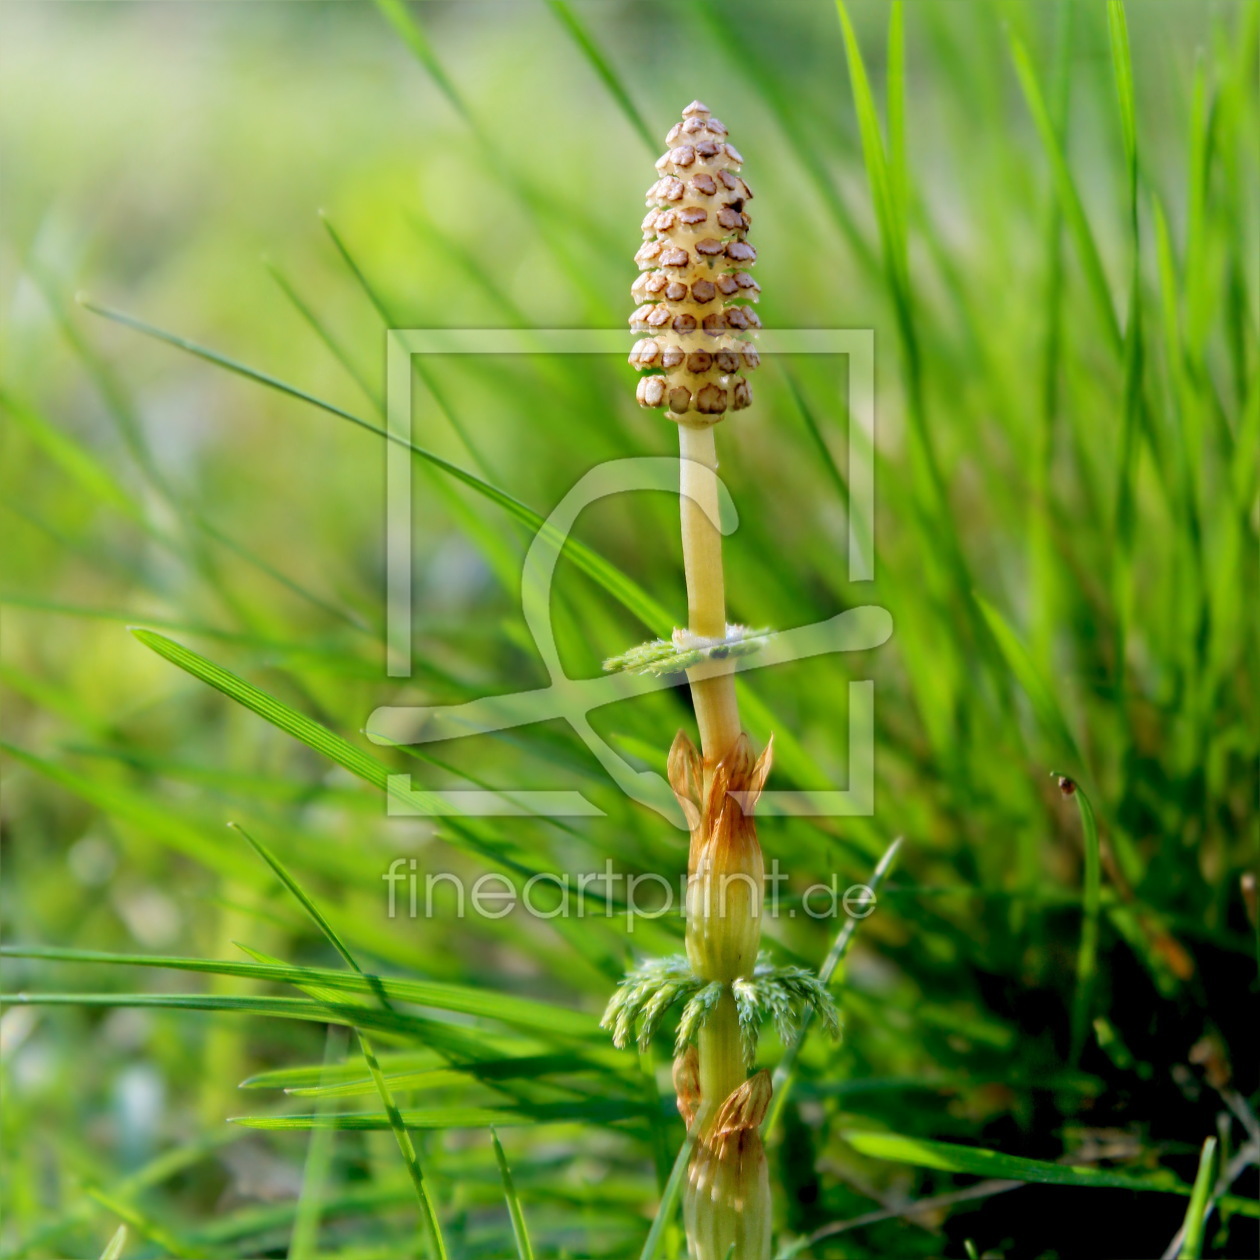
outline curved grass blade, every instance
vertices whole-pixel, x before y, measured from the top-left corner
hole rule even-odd
[[[224,1253],[203,1247],[181,1238],[166,1226],[154,1219],[131,1202],[126,1202],[97,1188],[89,1187],[86,1193],[101,1206],[170,1255],[181,1260],[209,1260]]]
[[[377,413],[383,413],[383,400],[343,346],[303,298],[284,274],[271,260],[264,258],[263,265],[286,298],[323,344],[334,356],[361,391]]]
[[[1074,792],[1082,824],[1084,857],[1084,882],[1081,936],[1077,964],[1076,989],[1072,1010],[1069,1063],[1074,1067],[1078,1065],[1091,1022],[1092,994],[1096,978],[1098,929],[1101,900],[1101,861],[1100,844],[1096,818],[1091,804],[1084,790],[1075,784]]]
[[[1068,756],[1074,765],[1083,767],[1084,760],[1059,703],[1046,683],[1024,644],[1002,614],[980,594],[974,592],[973,597],[1001,651],[1007,665],[1028,697],[1042,733],[1059,756]]]
[[[0,1004],[32,1006],[69,1006],[99,1008],[125,1008],[238,1013],[316,1023],[334,1023],[351,1027],[366,1025],[378,1031],[416,1039],[425,1038],[429,1020],[400,1013],[379,1011],[361,1004],[343,1004],[292,997],[268,997],[251,995],[118,993],[14,993],[0,995]]]
[[[583,1098],[571,1101],[534,1104],[522,1103],[512,1108],[464,1106],[402,1110],[398,1112],[398,1121],[407,1130],[423,1131],[459,1128],[522,1127],[557,1124],[606,1125],[644,1118],[643,1104],[626,1101]],[[321,1127],[354,1131],[385,1131],[392,1128],[391,1117],[384,1112],[349,1112],[351,1113],[231,1117],[229,1122],[246,1128],[274,1131],[307,1131]]]
[[[319,1236],[325,1196],[332,1167],[334,1131],[320,1129],[312,1133],[307,1149],[286,1260],[317,1260],[319,1249]],[[330,1028],[326,1035],[323,1072],[334,1071],[346,1050],[346,1037],[340,1029]],[[321,1113],[331,1113],[337,1105],[334,1099],[328,1098],[318,1104]]]
[[[543,873],[511,858],[506,845],[499,843],[468,820],[437,809],[435,800],[421,789],[400,787],[383,763],[314,720],[174,640],[141,628],[132,628],[132,634],[152,650],[349,771],[357,777],[407,805],[408,809],[431,809],[444,815],[448,839],[457,838],[470,848],[520,875],[528,877]]]
[[[309,896],[273,853],[264,844],[253,837],[239,824],[231,821],[228,826],[242,836],[258,856],[263,860],[299,903],[324,936],[352,970],[367,979],[347,947]],[[387,1001],[377,986],[373,985],[371,990]]]
[[[1066,159],[1032,60],[1024,44],[1009,27],[1007,33],[1012,56],[1023,93],[1050,163],[1054,186],[1085,275],[1087,286],[1100,315],[1110,345],[1119,350],[1122,340],[1120,327],[1096,240],[1085,213],[1080,195]]]
[[[811,1004],[804,1009],[797,1036],[786,1049],[783,1057],[773,1074],[771,1103],[763,1125],[763,1134],[770,1132],[782,1111],[793,1083],[795,1065],[814,1018],[815,1008]],[[817,974],[822,985],[828,986],[851,944],[860,919],[848,916]],[[874,869],[867,885],[872,894],[876,893],[894,864],[903,841],[899,836],[890,844]]]
[[[499,1136],[492,1125],[490,1131],[495,1154],[503,1184],[519,1260],[534,1260],[534,1253],[524,1216],[523,1210]]]
[[[1199,1260],[1202,1252],[1206,1224],[1211,1206],[1211,1194],[1216,1157],[1217,1138],[1209,1137],[1204,1142],[1194,1184],[1182,1229],[1182,1241],[1177,1260]]]
[[[640,1254],[640,1260],[656,1260],[667,1229],[674,1217],[679,1196],[695,1142],[695,1136],[689,1132],[679,1151],[661,1197],[661,1201]]]
[[[879,275],[879,263],[875,252],[851,210],[827,172],[830,163],[821,160],[811,137],[801,126],[800,111],[790,80],[776,75],[763,52],[741,35],[742,23],[731,21],[729,8],[720,0],[699,0],[685,7],[702,25],[706,37],[721,45],[732,70],[747,78],[756,88],[760,106],[768,106],[775,118],[782,137],[795,154],[800,169],[811,182],[832,214],[859,269],[871,276]]]
[[[433,47],[424,31],[403,0],[375,0],[376,6],[389,24],[427,72],[443,95],[461,117],[468,121],[470,115],[466,105],[438,59]]]
[[[224,369],[309,404],[402,447],[499,506],[532,533],[553,534],[544,517],[509,494],[464,469],[362,417],[266,373],[250,367],[206,347],[84,298],[80,300],[85,309],[191,354]],[[672,632],[673,621],[667,611],[632,580],[576,539],[557,538],[571,561],[657,634],[665,636]]]
[[[170,848],[231,879],[249,878],[249,865],[211,840],[207,831],[154,802],[145,794],[114,784],[101,783],[0,740],[0,749],[36,772],[99,809],[104,814],[136,827]]]
[[[606,1073],[616,1065],[575,1054],[551,1054],[547,1055],[523,1055],[502,1059],[478,1059],[471,1062],[441,1067],[428,1066],[414,1071],[388,1072],[385,1078],[391,1087],[401,1090],[433,1088],[444,1084],[467,1084],[473,1081],[484,1083],[525,1079],[533,1081],[547,1075],[585,1073]],[[363,1078],[342,1080],[326,1084],[301,1084],[309,1079],[310,1069],[281,1070],[255,1076],[242,1083],[242,1087],[285,1087],[285,1092],[294,1097],[360,1097],[373,1091],[372,1081]],[[287,1084],[294,1079],[298,1084]]]
[[[660,144],[631,99],[628,89],[591,35],[582,24],[566,0],[547,0],[548,5],[590,64],[595,73],[650,152],[655,156]]]
[[[415,1148],[407,1126],[391,1093],[386,1085],[374,1050],[369,1040],[360,1028],[356,1026],[355,1031],[360,1043],[360,1048],[385,1110],[388,1126],[394,1135],[420,1206],[437,1260],[447,1260],[448,1252],[436,1209],[428,1190]],[[322,1111],[316,1114],[320,1119],[338,1121],[340,1116]]]
[[[1190,1196],[1193,1190],[1165,1168],[1151,1174],[1136,1174],[1063,1164],[1004,1154],[997,1151],[888,1133],[843,1130],[837,1135],[859,1152],[877,1158],[950,1172],[1052,1185],[1125,1189]],[[1260,1203],[1231,1196],[1226,1202],[1231,1209],[1249,1217],[1260,1218]]]
[[[402,1121],[396,1102],[385,1080],[372,1044],[362,1029],[356,1026],[355,1031],[363,1057],[390,1124],[418,1201],[435,1253],[440,1260],[447,1260],[447,1248],[435,1206],[429,1193],[414,1144]],[[230,824],[242,835],[304,909],[325,937],[353,971],[367,982],[373,994],[385,1010],[392,1010],[379,978],[366,976],[331,925],[296,880],[269,850],[237,824]],[[320,1114],[326,1116],[328,1111],[321,1109]]]
[[[384,996],[392,1000],[494,1020],[510,1026],[560,1036],[599,1038],[598,1026],[594,1016],[517,996],[440,982],[400,979],[334,969],[254,962],[100,952],[53,947],[7,945],[0,948],[0,956],[114,966],[141,966],[226,976],[300,986],[316,986],[359,997]],[[298,1003],[301,1010],[306,1004],[305,999],[248,997],[241,1001]],[[191,1000],[200,1000],[201,995],[157,995],[172,998],[187,996]]]
[[[102,1253],[99,1260],[118,1260],[122,1255],[127,1239],[127,1229],[126,1225],[120,1225]]]
[[[178,667],[209,685],[381,791],[388,791],[389,770],[384,764],[324,726],[174,640],[150,630],[132,628],[131,633],[141,643]]]

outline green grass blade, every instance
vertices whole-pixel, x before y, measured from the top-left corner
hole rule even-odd
[[[320,218],[341,260],[371,304],[387,330],[402,328],[408,322],[391,309],[352,252],[325,212],[321,211]],[[412,358],[412,367],[431,394],[441,415],[459,438],[483,477],[489,478],[491,474],[488,464],[441,388],[425,361],[425,355]]]
[[[1133,608],[1132,571],[1136,519],[1135,486],[1138,436],[1142,418],[1144,345],[1143,341],[1138,186],[1138,153],[1132,67],[1126,16],[1122,0],[1108,0],[1107,11],[1110,46],[1125,158],[1132,268],[1126,327],[1123,338],[1123,401],[1115,503],[1114,531],[1117,542],[1114,555],[1113,598],[1117,614],[1115,628],[1115,692],[1122,695],[1125,686],[1128,628]],[[1152,443],[1158,460],[1158,446]]]
[[[1016,632],[1002,614],[977,592],[974,598],[1008,666],[1028,698],[1044,738],[1048,741],[1055,756],[1069,758],[1073,765],[1083,767],[1083,758],[1060,704]]]
[[[126,1222],[131,1228],[178,1260],[208,1260],[222,1253],[199,1246],[179,1237],[172,1230],[143,1211],[133,1203],[125,1202],[102,1190],[89,1187],[86,1193],[109,1212]]]
[[[1092,996],[1097,974],[1098,929],[1101,900],[1101,851],[1096,817],[1086,792],[1077,784],[1074,793],[1081,820],[1084,857],[1084,883],[1081,934],[1077,962],[1076,988],[1071,1019],[1070,1064],[1074,1067],[1078,1064],[1088,1030],[1092,1024]]]
[[[384,764],[327,728],[293,709],[278,699],[174,640],[150,630],[134,628],[130,631],[138,641],[176,666],[207,684],[381,791],[387,791],[390,771]]]
[[[1121,132],[1126,158],[1130,203],[1135,204],[1137,195],[1137,145],[1136,112],[1131,52],[1126,13],[1123,0],[1108,0],[1107,9],[1109,40],[1121,125]]]
[[[1204,1142],[1193,1188],[1182,1228],[1182,1244],[1177,1260],[1200,1260],[1204,1239],[1206,1225],[1211,1209],[1211,1197],[1216,1159],[1217,1138],[1209,1137]]]
[[[888,1133],[847,1130],[839,1134],[853,1149],[871,1157],[956,1173],[1052,1185],[1109,1188],[1166,1193],[1189,1196],[1192,1190],[1167,1169],[1150,1174],[1137,1174],[1050,1162],[1005,1154],[997,1151]],[[1246,1215],[1260,1218],[1260,1202],[1244,1210]]]
[[[472,473],[347,410],[288,383],[175,334],[171,334],[128,315],[83,299],[81,305],[97,314],[255,382],[309,404],[402,447],[499,506],[531,533],[547,532],[546,519],[520,501]],[[673,618],[633,581],[576,539],[560,539],[571,562],[594,580],[653,631],[663,637],[672,632]]]
[[[253,837],[239,824],[233,822],[228,825],[245,839],[251,847],[281,881],[306,912],[324,936],[352,970],[360,975],[364,974],[347,947],[309,896],[274,854],[264,845]]]
[[[908,162],[906,140],[906,56],[904,18],[904,6],[901,0],[893,0],[889,13],[886,107],[888,139],[888,165],[890,198],[894,215],[903,224],[908,223],[909,206]]]
[[[535,1080],[547,1075],[572,1075],[579,1072],[607,1073],[611,1064],[576,1054],[516,1055],[506,1059],[478,1059],[472,1063],[443,1067],[428,1067],[414,1071],[388,1072],[385,1078],[393,1090],[430,1089],[449,1084],[465,1084],[474,1079],[483,1083],[496,1081]],[[338,1098],[361,1097],[374,1091],[371,1079],[355,1079],[326,1084],[287,1084],[287,1082],[309,1080],[309,1069],[280,1070],[250,1078],[241,1086],[253,1088],[282,1086],[290,1096],[308,1098],[334,1097]]]
[[[428,74],[443,95],[459,115],[467,119],[469,115],[468,108],[438,59],[435,51],[425,32],[404,0],[375,0],[376,6],[386,20]]]
[[[771,1101],[763,1126],[763,1133],[770,1133],[783,1110],[795,1079],[795,1066],[814,1017],[814,1010],[811,1006],[804,1012],[798,1034],[775,1069],[772,1082],[773,1090]],[[829,985],[852,942],[860,920],[849,915],[841,928],[819,970],[818,977],[823,985]],[[902,838],[898,837],[888,847],[876,866],[867,882],[867,886],[875,895],[894,864],[902,843]]]
[[[363,781],[414,808],[437,808],[433,798],[419,788],[404,789],[391,783],[389,767],[334,732],[271,695],[179,643],[151,631],[133,628],[133,635],[152,650],[339,765]],[[511,858],[504,843],[472,821],[446,814],[445,828],[448,838],[459,842],[517,873],[531,877],[541,872]]]
[[[305,1156],[301,1183],[286,1260],[317,1260],[319,1252],[319,1235],[326,1191],[329,1185],[336,1132],[320,1128],[312,1133]],[[335,1069],[346,1048],[345,1035],[338,1029],[330,1028],[326,1036],[323,1075]],[[333,1113],[337,1105],[335,1099],[328,1098],[318,1104],[321,1114]]]
[[[405,1130],[483,1129],[551,1125],[611,1125],[644,1118],[642,1103],[617,1100],[584,1098],[579,1100],[533,1104],[521,1103],[514,1107],[455,1106],[397,1111],[396,1120]],[[333,1114],[316,1113],[299,1115],[230,1117],[230,1122],[247,1128],[271,1131],[307,1131],[321,1127],[350,1131],[390,1131],[394,1126],[394,1119],[385,1112],[352,1112]]]
[[[0,407],[36,444],[45,456],[54,463],[85,492],[147,528],[147,518],[142,508],[123,488],[107,466],[84,447],[31,408],[6,391],[0,390]]]
[[[836,0],[846,51],[864,161],[896,300],[900,303],[905,297],[907,276],[904,264],[904,238],[893,195],[887,160],[873,94],[859,44],[844,0]]]
[[[99,1260],[120,1260],[127,1240],[127,1229],[126,1225],[120,1225],[102,1253]]]
[[[534,1253],[518,1192],[517,1192],[505,1154],[497,1133],[492,1125],[490,1130],[493,1146],[503,1185],[518,1256],[520,1260],[534,1260]]]
[[[8,946],[0,947],[0,956],[112,966],[152,967],[294,985],[319,986],[362,998],[383,995],[389,999],[499,1021],[515,1027],[562,1036],[583,1038],[599,1036],[596,1018],[574,1010],[508,994],[489,992],[477,987],[430,981],[394,978],[328,968],[170,956],[112,953],[44,946]],[[285,998],[284,1003],[303,1001]]]
[[[421,1213],[437,1260],[447,1260],[448,1251],[436,1208],[428,1189],[415,1147],[406,1123],[384,1079],[373,1046],[361,1029],[356,1028],[360,1048],[385,1110],[389,1128],[393,1133],[421,1209]],[[339,1116],[330,1116],[324,1111],[316,1115],[325,1120],[339,1121]]]
[[[1036,605],[1045,611],[1030,627],[1032,656],[1042,671],[1048,673],[1053,667],[1054,631],[1063,597],[1060,567],[1052,543],[1053,523],[1052,494],[1054,462],[1064,362],[1065,325],[1064,312],[1064,217],[1060,198],[1051,192],[1046,210],[1044,247],[1047,260],[1043,301],[1044,319],[1040,359],[1040,411],[1032,455],[1029,529],[1028,534],[1030,583]],[[1054,68],[1049,109],[1050,125],[1057,137],[1066,137],[1070,104],[1071,60],[1074,19],[1074,0],[1065,0],[1058,7]]]
[[[324,346],[332,353],[378,414],[383,414],[385,402],[347,351],[277,266],[269,260],[264,259],[264,266],[285,297],[314,332]]]
[[[865,233],[828,172],[828,163],[821,161],[812,138],[800,125],[799,104],[790,81],[775,74],[772,64],[757,46],[742,34],[742,24],[731,20],[730,10],[722,0],[696,0],[685,9],[699,23],[698,39],[720,43],[726,55],[730,74],[745,76],[758,93],[759,103],[773,114],[783,139],[795,155],[801,172],[812,184],[832,215],[859,270],[868,276],[879,275],[879,261]]]
[[[1008,38],[1018,78],[1050,164],[1054,185],[1086,279],[1088,289],[1100,316],[1109,341],[1117,349],[1121,343],[1121,331],[1096,240],[1085,213],[1081,198],[1067,161],[1031,57],[1023,43],[1012,30],[1008,28]]]
[[[548,6],[590,64],[597,76],[650,153],[656,155],[661,143],[654,135],[634,103],[624,82],[566,0],[547,0]]]
[[[190,1011],[243,1014],[314,1023],[334,1023],[352,1027],[364,1025],[380,1031],[416,1039],[424,1039],[428,1020],[400,1013],[376,1011],[361,1004],[342,1004],[298,998],[209,994],[93,993],[0,993],[0,1004],[32,1006],[69,1006],[91,1008],[117,1008]]]
[[[668,1228],[673,1221],[682,1187],[695,1143],[695,1136],[688,1134],[679,1151],[661,1197],[661,1201],[640,1254],[639,1260],[657,1260]]]
[[[360,1027],[355,1030],[363,1057],[388,1119],[414,1191],[436,1256],[441,1260],[447,1260],[447,1248],[435,1205],[429,1192],[414,1144],[402,1121],[395,1099],[386,1083],[371,1041]],[[392,1009],[379,979],[365,975],[347,947],[318,908],[297,881],[268,849],[237,825],[232,824],[277,876],[352,970],[366,981],[385,1010]]]

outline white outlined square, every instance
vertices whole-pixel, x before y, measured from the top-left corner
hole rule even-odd
[[[559,716],[566,718],[624,792],[679,823],[680,813],[662,777],[636,771],[598,737],[585,717],[593,707],[670,684],[651,678],[567,679],[560,668],[547,611],[551,577],[562,541],[583,507],[610,494],[639,490],[677,487],[677,459],[648,458],[611,461],[587,472],[553,512],[529,549],[522,586],[525,618],[553,681],[549,688],[439,709],[388,707],[375,710],[367,726],[368,737],[381,744],[412,744],[466,736]],[[412,355],[601,354],[623,359],[628,349],[624,330],[452,329],[394,329],[387,332],[386,420],[390,441],[386,443],[386,664],[389,677],[409,678],[412,667]],[[848,357],[847,395],[842,404],[848,417],[848,575],[851,583],[874,579],[875,475],[874,330],[786,330],[760,332],[756,342],[760,355],[842,355]],[[849,681],[849,788],[842,790],[764,793],[759,813],[867,817],[874,812],[874,683]],[[585,816],[602,812],[575,792],[412,792],[408,775],[391,776],[390,813]],[[881,607],[852,608],[825,622],[780,632],[761,655],[733,660],[728,667],[736,671],[838,651],[865,650],[885,642],[892,632],[891,618]]]

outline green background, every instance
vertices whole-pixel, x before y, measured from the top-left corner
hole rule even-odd
[[[3,318],[3,886],[5,992],[83,997],[4,1008],[3,1256],[95,1258],[124,1221],[127,1256],[425,1256],[416,1192],[356,1041],[327,1018],[365,1027],[415,1138],[417,1168],[451,1256],[517,1255],[516,1211],[538,1256],[638,1256],[683,1132],[668,1085],[668,1042],[643,1057],[613,1051],[594,1024],[629,961],[679,949],[681,921],[387,918],[382,873],[400,855],[425,872],[681,872],[682,834],[620,795],[575,733],[560,721],[417,751],[373,749],[359,733],[377,705],[453,703],[547,683],[520,613],[520,568],[533,519],[601,460],[675,451],[673,426],[634,405],[634,372],[619,359],[432,359],[415,378],[417,444],[480,480],[460,484],[424,455],[415,457],[415,675],[406,685],[384,673],[384,443],[340,412],[380,426],[385,327],[624,328],[643,200],[666,129],[697,95],[726,122],[745,159],[766,326],[875,329],[878,419],[876,580],[847,581],[844,368],[840,359],[769,358],[754,380],[755,405],[719,428],[723,473],[741,514],[726,549],[732,618],[791,628],[870,602],[893,614],[888,646],[749,673],[741,694],[753,739],[776,738],[775,788],[845,784],[849,679],[876,680],[876,804],[872,818],[763,821],[762,845],[791,874],[785,905],[816,880],[862,881],[897,835],[900,858],[835,981],[844,1038],[810,1037],[770,1144],[778,1246],[817,1256],[1152,1257],[1187,1223],[1190,1255],[1255,1253],[1255,1210],[1186,1199],[1207,1137],[1255,1201],[1256,935],[1239,884],[1257,857],[1258,103],[1258,4],[852,4],[852,45],[828,3],[458,3],[6,3],[0,13]],[[566,671],[576,678],[684,616],[675,501],[660,494],[611,500],[582,514],[551,608]],[[249,962],[235,942],[296,967],[349,966],[230,821],[267,846],[365,971],[459,988],[408,991],[386,1009],[368,985],[331,992],[310,976],[188,974],[85,959],[81,950]],[[379,786],[386,769],[428,787],[581,790],[605,812],[598,819],[389,820]],[[681,687],[596,712],[594,725],[630,761],[655,772],[691,708]],[[965,1196],[976,1175],[1044,1180],[1074,1168],[1179,1182],[1183,1193],[1071,1182]],[[817,967],[840,925],[796,916],[767,927],[775,958]],[[371,1129],[257,1131],[224,1120],[364,1112]],[[277,699],[263,715],[206,686],[204,658]],[[126,631],[150,627],[198,653],[172,663]],[[324,1057],[351,1097],[285,1096],[280,1086],[319,1086]],[[165,330],[166,342],[90,310],[76,296]],[[498,1124],[514,1187],[505,1193],[489,1124]],[[680,1230],[667,1222],[652,1246],[681,1255]],[[37,945],[81,951],[58,962],[21,956]],[[233,373],[168,338],[224,355]],[[640,589],[665,615],[644,625]]]

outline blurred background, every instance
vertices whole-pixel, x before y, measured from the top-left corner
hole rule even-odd
[[[235,943],[302,967],[345,965],[232,821],[276,853],[366,971],[462,986],[448,1008],[421,1002],[376,1033],[452,1256],[516,1255],[508,1204],[520,1207],[539,1256],[638,1255],[683,1132],[668,1085],[668,1052],[616,1053],[594,1026],[631,959],[679,948],[672,916],[627,931],[622,920],[389,920],[381,876],[396,857],[425,871],[619,871],[672,875],[685,865],[682,835],[625,799],[560,722],[411,751],[374,748],[360,735],[379,704],[447,704],[548,681],[519,611],[531,513],[545,514],[602,459],[674,452],[673,427],[634,404],[634,374],[619,358],[428,358],[415,369],[415,673],[405,684],[384,670],[385,328],[625,328],[644,190],[665,133],[693,97],[727,122],[753,193],[761,317],[771,328],[874,328],[877,354],[876,577],[847,580],[848,423],[840,357],[769,357],[754,381],[755,405],[720,428],[723,473],[741,512],[727,547],[731,615],[749,625],[789,628],[876,603],[893,613],[887,646],[746,675],[744,721],[758,744],[775,734],[777,788],[844,787],[850,678],[876,680],[875,812],[869,819],[767,819],[762,842],[792,875],[784,896],[868,875],[896,835],[904,847],[836,982],[845,1035],[813,1036],[770,1139],[779,1246],[814,1256],[1148,1257],[1167,1251],[1185,1223],[1187,1197],[1085,1184],[1001,1192],[965,1164],[877,1156],[853,1134],[883,1132],[1188,1185],[1216,1137],[1202,1255],[1254,1255],[1257,859],[1257,4],[853,3],[847,47],[836,9],[821,1],[43,4],[10,0],[0,13],[5,992],[79,996],[7,1005],[4,1050],[1,1256],[98,1256],[120,1222],[130,1257],[428,1255],[416,1197],[353,1037],[321,1016],[317,994],[253,977],[136,967],[84,951],[249,962]],[[595,677],[605,657],[666,632],[685,607],[675,501],[628,496],[588,509],[561,566],[551,609],[567,673]],[[418,787],[581,790],[605,812],[587,820],[388,818],[371,775],[408,771]],[[593,715],[598,732],[632,763],[658,771],[691,706],[682,686]],[[211,660],[376,759],[369,770],[203,681]],[[800,917],[767,928],[780,959],[817,967],[840,925]],[[183,670],[127,632],[139,625],[188,646]],[[226,1117],[324,1116],[274,1130],[229,1125]],[[506,1198],[488,1124],[498,1124],[515,1188]]]

